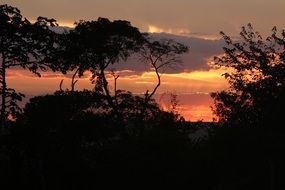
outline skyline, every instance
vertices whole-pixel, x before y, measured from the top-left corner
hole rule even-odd
[[[160,37],[169,37],[174,39],[189,46],[191,51],[183,56],[183,65],[175,70],[169,71],[162,76],[162,84],[158,92],[158,96],[167,93],[177,93],[181,106],[181,113],[186,119],[195,120],[211,120],[212,116],[210,107],[212,103],[209,93],[227,88],[225,80],[221,77],[222,71],[215,71],[208,66],[213,57],[222,53],[223,42],[218,32],[223,31],[230,36],[237,37],[242,27],[248,23],[252,23],[253,27],[265,37],[270,34],[271,29],[275,26],[280,30],[285,28],[285,25],[281,19],[285,17],[285,12],[282,10],[285,5],[285,1],[279,0],[255,0],[234,2],[225,0],[209,1],[211,0],[189,0],[167,1],[157,0],[135,1],[125,0],[118,2],[114,0],[107,0],[103,1],[97,0],[93,1],[89,0],[81,1],[68,0],[32,1],[33,0],[19,1],[12,0],[10,1],[1,1],[2,5],[6,3],[19,8],[24,16],[33,21],[38,16],[43,16],[55,18],[61,26],[65,26],[72,27],[74,22],[81,20],[95,20],[99,17],[105,17],[111,20],[116,20],[120,19],[130,21],[133,26],[138,27],[141,31],[152,33],[152,35]],[[10,86],[28,95],[36,95],[53,92],[59,88],[59,83],[62,77],[65,78],[64,87],[69,88],[68,77],[52,73],[44,73],[40,79],[25,71],[17,70],[10,70],[8,81]],[[126,63],[113,66],[120,74],[119,83],[118,87],[121,89],[131,91],[135,93],[142,93],[151,88],[156,79],[150,71],[143,65],[136,61],[134,65],[132,60]],[[88,74],[78,82],[78,89],[88,88],[92,88],[91,82],[87,79]],[[159,102],[162,106],[168,102]],[[112,81],[110,78],[110,88],[112,88]],[[19,76],[22,80],[18,81]]]

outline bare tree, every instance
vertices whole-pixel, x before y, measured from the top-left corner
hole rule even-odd
[[[149,101],[153,96],[154,95],[161,84],[161,74],[168,68],[176,69],[174,68],[178,66],[178,64],[182,63],[181,56],[181,54],[188,52],[188,47],[182,44],[170,39],[163,39],[158,41],[156,40],[152,40],[150,37],[143,47],[140,53],[142,60],[146,63],[150,65],[151,69],[152,70],[156,73],[157,81],[156,85],[152,91],[147,90],[145,94],[145,103],[147,104]]]

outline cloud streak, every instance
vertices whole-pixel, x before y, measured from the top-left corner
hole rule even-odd
[[[224,45],[224,41],[220,39],[221,40],[206,40],[201,38],[182,36],[175,35],[171,34],[161,33],[154,33],[149,36],[155,39],[172,39],[189,47],[189,52],[181,56],[183,63],[180,65],[178,65],[173,68],[169,68],[164,71],[167,73],[172,73],[191,72],[197,70],[210,70],[209,62],[214,56],[222,53],[222,48]],[[139,59],[137,54],[129,59],[125,62],[120,62],[113,65],[110,68],[118,70],[130,70],[139,74],[146,71],[149,71],[149,66],[145,63],[139,60]]]

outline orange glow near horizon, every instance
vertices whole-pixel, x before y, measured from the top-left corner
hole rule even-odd
[[[75,22],[69,21],[57,21],[57,22],[59,25],[60,26],[64,27],[75,28]]]
[[[150,33],[165,33],[175,35],[183,36],[194,37],[206,40],[218,40],[222,38],[218,35],[202,34],[193,34],[189,29],[185,28],[164,28],[149,24],[148,23],[147,27],[143,27],[143,28],[147,28],[147,32]]]
[[[170,74],[162,74],[161,77],[162,83],[156,94],[156,99],[163,109],[167,109],[167,105],[169,108],[169,100],[160,100],[162,95],[172,93],[178,95],[179,107],[178,111],[186,120],[195,121],[201,120],[206,121],[212,121],[213,115],[210,106],[213,106],[213,101],[208,93],[222,90],[226,88],[227,84],[221,75],[224,72],[221,70],[211,70],[207,71],[199,71]],[[59,89],[60,80],[64,79],[63,85],[63,89],[70,89],[71,80],[69,76],[51,72],[43,73],[41,78],[39,78],[27,71],[19,70],[9,70],[7,76],[8,86],[26,94],[30,96],[48,94],[50,94]],[[137,74],[128,70],[128,74],[124,76],[120,76],[117,82],[117,89],[121,89],[130,91],[136,94],[142,94],[146,92],[146,90],[152,91],[156,84],[157,80],[154,72],[145,72],[141,74]],[[88,77],[89,75],[87,72],[84,77],[78,80],[78,84],[75,88],[79,90],[86,89],[92,89],[93,87]],[[107,75],[111,92],[113,92],[114,84],[113,78]]]
[[[184,109],[183,114],[182,114],[185,118],[186,120],[195,121],[213,121],[214,115],[213,117],[212,111],[209,104],[209,106],[185,106]]]
[[[214,117],[210,106],[214,105],[213,104],[213,101],[210,96],[209,94],[186,94],[182,95],[178,95],[177,97],[178,101],[178,105],[176,109],[176,111],[188,121],[213,121]],[[156,95],[160,98],[156,98],[156,100],[159,104],[160,105],[162,110],[167,111],[171,111],[170,98],[168,97],[163,99],[162,96],[165,96],[165,94],[161,94],[163,95]],[[199,100],[204,102],[202,103],[194,103],[190,100],[191,98],[193,102],[193,99],[197,100],[197,98],[202,100]],[[166,94],[166,96],[168,95],[170,94]]]

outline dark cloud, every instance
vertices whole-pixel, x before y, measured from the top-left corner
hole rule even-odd
[[[174,68],[170,68],[164,71],[167,73],[174,73],[189,72],[197,70],[209,70],[209,66],[207,61],[214,56],[223,52],[222,48],[224,45],[224,40],[208,40],[200,38],[194,37],[186,37],[160,33],[162,34],[152,34],[152,37],[157,38],[166,39],[172,39],[189,47],[189,52],[183,55],[182,54],[182,59],[183,63]],[[138,56],[133,56],[125,62],[121,62],[113,65],[109,68],[114,68],[117,70],[131,70],[137,72],[143,72],[149,70],[149,66],[145,63],[141,61]]]
[[[182,60],[182,63],[174,67],[168,68],[163,71],[166,73],[176,73],[198,71],[205,71],[210,69],[208,64],[208,60],[219,54],[223,52],[222,48],[224,45],[224,41],[220,39],[218,40],[209,40],[197,37],[193,37],[181,36],[163,33],[155,33],[149,35],[155,39],[172,39],[189,47],[189,52],[181,56]],[[134,55],[125,62],[122,61],[110,66],[107,70],[115,70],[116,72],[120,72],[120,76],[133,76],[139,75],[146,71],[150,71],[149,65],[141,60],[139,55]],[[62,77],[61,73],[54,73],[50,71],[47,72],[39,71],[43,77],[49,78],[58,77]],[[68,28],[64,27],[57,27],[53,29],[58,32],[61,32],[69,30]],[[25,70],[23,75],[27,75],[35,77],[36,75],[26,70]],[[22,68],[18,67],[12,67],[10,70],[12,71],[23,70]],[[71,79],[73,72],[70,72],[64,76]],[[15,72],[10,72],[9,75],[10,76],[17,74],[19,74]],[[208,34],[194,34],[197,36],[204,36]],[[81,78],[89,77],[88,73]]]
[[[183,36],[165,33],[151,33],[150,37],[156,40],[163,39],[171,39],[183,44],[189,47],[189,52],[181,56],[182,60],[182,63],[173,67],[164,69],[164,73],[174,73],[189,72],[197,70],[208,70],[209,68],[207,61],[214,56],[223,52],[222,47],[225,45],[223,39],[212,39],[212,35],[205,33],[194,33],[188,34],[192,36]],[[125,62],[122,61],[113,65],[108,68],[110,70],[114,70],[118,71],[125,70],[124,75],[128,75],[139,74],[146,71],[149,71],[149,66],[139,58],[141,57],[137,54],[132,56]],[[64,27],[54,27],[53,30],[59,33],[67,32],[72,28]],[[133,71],[134,73],[129,72]]]

